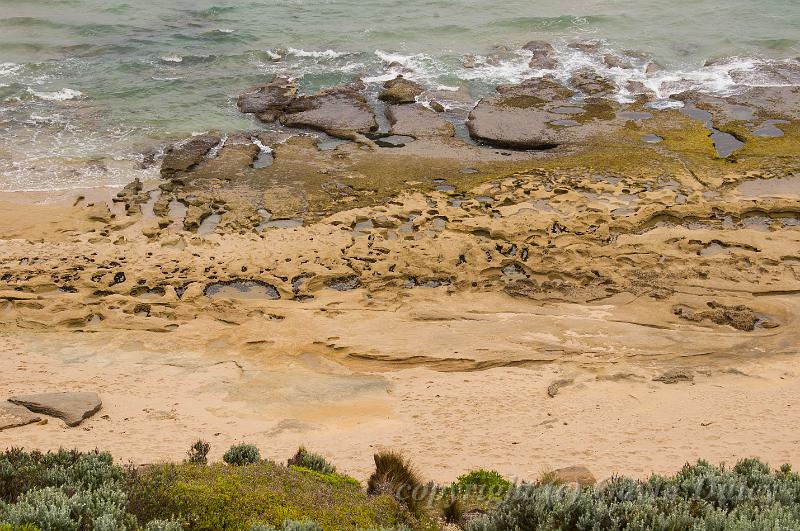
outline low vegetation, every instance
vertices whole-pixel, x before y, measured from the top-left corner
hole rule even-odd
[[[263,459],[253,445],[235,445],[226,454],[225,462],[206,465],[209,445],[199,440],[190,450],[185,463],[123,468],[114,464],[110,453],[62,451],[47,453],[11,449],[0,454],[0,531],[289,531],[442,529],[446,523],[468,531],[533,530],[666,530],[741,531],[800,529],[800,476],[787,465],[775,471],[756,459],[743,460],[731,468],[700,461],[669,477],[655,475],[643,481],[617,477],[592,488],[549,481],[546,476],[533,483],[514,485],[495,471],[478,469],[463,475],[446,487],[423,482],[415,468],[399,453],[385,451],[375,454],[375,469],[366,486],[340,473],[324,458],[301,447],[285,466]]]

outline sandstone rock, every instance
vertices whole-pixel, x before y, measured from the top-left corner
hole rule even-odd
[[[584,466],[571,466],[552,471],[550,474],[557,483],[570,484],[586,487],[595,485],[597,480],[588,468]]]
[[[654,61],[648,64],[645,69],[645,72],[648,74],[659,72],[664,70],[664,67],[658,63]]]
[[[253,113],[261,120],[265,122],[272,122],[278,118],[295,98],[297,94],[296,84],[287,78],[277,77],[269,83],[254,87],[239,96],[237,104],[240,111],[244,113]]]
[[[584,94],[592,96],[600,94],[609,94],[616,91],[616,87],[613,82],[590,69],[581,69],[572,75],[570,79],[570,84]]]
[[[0,290],[0,299],[9,300],[34,300],[42,298],[34,293],[25,292],[13,290]]]
[[[440,103],[436,101],[431,101],[429,104],[432,110],[433,110],[438,113],[441,113],[446,111],[445,107]]]
[[[10,402],[0,403],[0,431],[41,421],[41,417],[22,406]]]
[[[556,396],[561,388],[571,385],[575,381],[572,379],[558,379],[550,384],[547,389],[548,395],[552,398]]]
[[[697,322],[708,320],[720,325],[727,325],[742,331],[753,331],[760,318],[748,307],[743,305],[729,306],[718,303],[714,301],[707,302],[708,310],[695,310],[686,306],[680,305],[673,306],[673,314],[690,321]]]
[[[323,131],[333,136],[341,138],[352,139],[354,134],[362,134],[377,130],[378,126],[373,112],[366,100],[360,92],[364,85],[359,83],[336,87],[323,91],[311,96],[302,96],[296,99],[287,107],[286,112],[280,119],[281,123],[290,127],[306,127]]]
[[[454,126],[440,115],[420,105],[391,105],[386,108],[385,114],[391,125],[390,133],[394,135],[411,136],[415,138],[439,136],[446,137],[453,137],[455,133]]]
[[[423,93],[425,89],[420,84],[406,79],[399,75],[397,78],[384,82],[384,89],[379,95],[380,100],[395,104],[415,103],[416,97]]]
[[[658,376],[654,377],[653,380],[667,384],[675,384],[681,382],[692,382],[694,379],[694,375],[688,369],[675,368],[677,369],[671,369]]]
[[[582,141],[605,130],[604,120],[612,120],[614,115],[612,102],[592,103],[593,112],[579,108],[567,99],[575,93],[550,77],[525,81],[521,84],[498,86],[496,96],[483,98],[468,116],[467,127],[473,139],[499,148],[518,149],[547,149],[563,144],[574,144]],[[563,108],[577,109],[577,114],[563,114]]]
[[[165,156],[161,168],[161,175],[168,178],[179,172],[186,171],[201,162],[208,152],[221,141],[221,136],[214,134],[202,134],[190,138],[185,142],[172,147]]]
[[[529,63],[529,67],[535,69],[554,69],[557,65],[557,61],[555,55],[555,51],[551,44],[545,41],[537,40],[526,43],[521,49],[532,52],[532,57]]]
[[[475,68],[477,65],[477,58],[473,55],[469,55],[464,58],[463,65],[464,68],[471,69]]]
[[[529,42],[522,46],[522,49],[529,51],[535,54],[542,54],[546,55],[553,54],[555,51],[553,47],[549,42],[541,40],[534,40]]]
[[[56,392],[54,393],[45,393],[10,397],[9,401],[24,407],[33,412],[40,413],[62,419],[68,426],[73,427],[78,425],[84,420],[90,417],[102,408],[102,402],[99,396],[93,392]]]

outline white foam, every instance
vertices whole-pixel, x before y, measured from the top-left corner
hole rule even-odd
[[[33,95],[41,99],[51,101],[62,101],[76,99],[82,97],[83,93],[75,89],[68,88],[64,88],[60,90],[51,92],[39,92],[29,88],[28,91]]]
[[[17,72],[21,67],[21,65],[9,62],[0,63],[0,75],[9,75]]]
[[[183,59],[182,57],[176,54],[171,54],[173,55],[168,55],[160,57],[160,60],[166,62],[176,63],[180,63],[184,60]]]
[[[308,51],[301,49],[292,48],[288,48],[287,53],[294,56],[298,57],[321,58],[331,59],[338,58],[349,54],[343,52],[337,52],[333,50],[329,49],[322,51]]]

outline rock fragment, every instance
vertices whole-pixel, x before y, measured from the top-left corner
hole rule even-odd
[[[41,421],[41,417],[25,407],[10,402],[0,403],[0,431],[7,429],[24,426],[33,423]]]
[[[102,402],[98,394],[93,392],[55,392],[48,393],[14,396],[8,400],[13,403],[22,406],[35,413],[40,413],[62,419],[70,427],[77,426],[84,420],[90,417],[102,408]]]

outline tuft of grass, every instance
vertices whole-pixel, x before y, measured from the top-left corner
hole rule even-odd
[[[419,514],[420,510],[419,502],[422,501],[424,485],[417,471],[407,459],[399,453],[391,451],[382,451],[374,454],[375,470],[368,480],[367,490],[368,494],[390,494],[402,503],[414,514]]]
[[[332,474],[336,472],[336,467],[328,462],[324,457],[319,454],[310,452],[307,451],[304,446],[300,446],[294,456],[288,460],[288,465],[310,469],[318,472],[322,474]]]
[[[142,522],[158,519],[179,519],[188,531],[249,531],[253,525],[275,526],[279,529],[285,520],[313,520],[324,530],[357,529],[374,529],[393,526],[406,521],[407,514],[399,503],[390,496],[381,495],[372,497],[366,495],[357,480],[336,474],[324,474],[304,468],[285,467],[269,461],[262,461],[248,466],[227,466],[221,463],[200,467],[186,464],[172,465],[156,465],[144,468],[131,475],[129,490],[129,510]]]
[[[209,443],[203,440],[198,440],[192,445],[187,453],[187,458],[186,462],[191,464],[204,465],[208,464],[207,456],[211,447]]]
[[[257,463],[261,460],[260,452],[256,446],[251,444],[238,444],[230,447],[228,451],[223,456],[223,461],[229,465],[238,466],[242,466]]]
[[[500,474],[493,470],[478,469],[470,472],[459,477],[445,492],[452,495],[467,494],[493,499],[502,499],[513,485]]]

